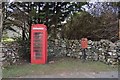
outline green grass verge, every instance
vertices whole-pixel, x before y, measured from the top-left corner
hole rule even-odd
[[[105,63],[97,62],[87,61],[84,63],[80,62],[82,61],[78,59],[64,58],[62,59],[58,59],[60,60],[55,61],[55,63],[51,64],[40,65],[32,64],[27,63],[29,64],[19,65],[14,65],[10,66],[7,68],[3,69],[3,76],[4,78],[11,77],[18,77],[28,75],[44,75],[51,74],[55,74],[63,72],[79,71],[84,72],[88,72],[92,71],[96,72],[103,71],[117,71],[118,67],[117,69],[117,65],[114,69],[112,66],[104,64]]]

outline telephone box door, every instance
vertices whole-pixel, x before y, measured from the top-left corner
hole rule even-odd
[[[47,30],[45,25],[41,24],[37,24],[32,26],[31,37],[31,63],[34,64],[45,64],[47,61]]]

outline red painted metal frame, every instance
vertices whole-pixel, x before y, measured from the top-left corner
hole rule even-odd
[[[31,31],[31,63],[34,64],[45,64],[47,61],[47,27],[43,24],[34,24],[33,26],[32,24]],[[42,55],[40,59],[35,59],[35,54],[33,46],[34,48],[34,41],[33,43],[34,39],[34,33],[36,32],[41,32],[43,37],[42,38],[41,40],[42,42],[41,46],[42,44],[42,50],[41,55]],[[33,30],[33,28],[34,28],[34,29]],[[36,29],[35,30],[35,28],[36,28]],[[43,29],[40,29],[41,28]]]

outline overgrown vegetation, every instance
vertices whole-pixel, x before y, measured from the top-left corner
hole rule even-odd
[[[117,15],[114,13],[107,11],[109,12],[106,12],[97,17],[92,16],[90,13],[84,12],[80,12],[73,15],[70,21],[68,21],[64,28],[65,29],[64,32],[66,38],[71,39],[76,39],[80,40],[82,37],[86,37],[91,40],[95,40],[106,39],[110,40],[114,42],[118,40],[118,24]]]

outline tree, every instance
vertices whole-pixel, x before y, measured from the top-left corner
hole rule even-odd
[[[13,20],[15,21],[19,20],[19,22],[23,23],[27,23],[28,27],[25,28],[29,28],[29,33],[31,28],[30,26],[33,24],[40,23],[46,24],[48,27],[48,31],[50,31],[51,25],[55,25],[54,35],[55,33],[54,37],[56,37],[56,29],[59,27],[61,27],[61,22],[65,20],[71,12],[80,11],[81,6],[85,4],[86,3],[78,3],[62,2],[47,2],[49,3],[45,2],[20,2],[22,3],[18,2],[14,2],[16,3],[11,3],[11,6],[7,6],[9,7],[4,9],[7,11],[4,13],[8,13],[4,15],[6,15],[6,19],[7,19],[7,15],[10,15],[12,13],[11,17],[13,17],[17,20]],[[13,12],[11,12],[7,10],[8,8],[13,10]],[[20,26],[22,25],[20,24],[19,24]],[[24,30],[23,28],[23,33],[24,31]],[[23,26],[21,27],[24,28]],[[23,38],[25,37],[24,35]],[[23,17],[24,15],[24,19]],[[6,21],[5,19],[4,21]],[[15,25],[17,25],[16,23]]]
[[[117,15],[112,13],[113,12],[105,12],[102,14],[100,15],[102,16],[96,17],[92,16],[90,13],[86,12],[80,12],[78,13],[77,13],[72,16],[74,18],[70,21],[68,21],[68,23],[66,25],[65,30],[66,30],[65,32],[66,38],[71,39],[76,39],[80,40],[83,37],[87,37],[89,39],[93,40],[108,39],[114,42],[115,41],[118,39],[117,32],[118,34],[117,19]]]
[[[23,30],[22,33],[23,31],[23,35],[26,34],[28,32],[28,28],[27,26],[25,27],[24,28],[25,25],[24,24],[27,20],[28,22],[28,16],[25,15],[27,14],[23,13],[25,12],[21,10],[19,6],[17,6],[16,2],[15,4],[11,4],[9,7],[7,3],[3,3],[4,6],[3,7],[4,11],[3,9],[3,16],[4,14],[3,19],[3,30],[4,30],[8,29],[16,32],[13,27],[16,26],[22,30]],[[23,36],[23,41],[26,37],[27,40],[27,36],[24,36]],[[25,33],[24,30],[26,30],[27,32]]]
[[[120,39],[120,2],[116,2],[112,3],[112,5],[118,8],[118,16],[119,22],[118,20],[119,24],[118,22],[119,26],[119,31],[118,36],[119,34],[119,41]]]

